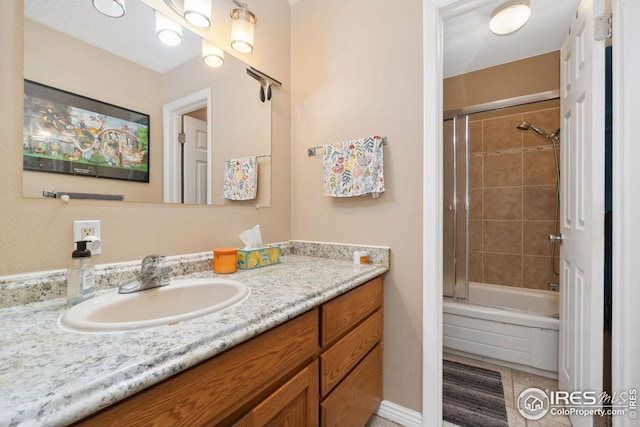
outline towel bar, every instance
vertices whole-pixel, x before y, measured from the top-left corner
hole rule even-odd
[[[307,149],[307,156],[309,157],[313,157],[317,155],[316,150],[321,148],[324,146],[314,146],[316,147],[311,147]],[[383,143],[383,145],[387,145],[387,137],[385,136],[386,137],[382,137]]]
[[[124,195],[114,194],[106,194],[84,193],[67,192],[59,191],[53,191],[43,190],[43,197],[62,198],[67,195],[68,199],[102,200],[123,201],[124,199]]]

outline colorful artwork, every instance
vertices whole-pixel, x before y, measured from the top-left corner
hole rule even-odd
[[[149,116],[26,80],[25,81],[23,139],[23,148],[24,170],[62,173],[87,176],[149,182]]]

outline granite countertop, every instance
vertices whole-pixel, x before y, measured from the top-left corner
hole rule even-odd
[[[128,332],[93,334],[68,332],[57,327],[57,320],[66,310],[66,300],[59,299],[0,309],[0,396],[0,425],[49,426],[69,424],[188,368],[292,318],[387,271],[384,265],[356,265],[348,261],[292,255],[282,257],[280,264],[263,268],[223,275],[206,272],[192,273],[188,277],[221,277],[238,280],[248,285],[251,293],[243,302],[226,310],[175,324]]]

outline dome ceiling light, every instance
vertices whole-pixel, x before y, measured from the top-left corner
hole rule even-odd
[[[494,34],[501,35],[508,35],[514,33],[525,25],[529,19],[531,14],[530,4],[530,0],[516,0],[512,1],[509,1],[496,8],[491,15],[489,27]]]

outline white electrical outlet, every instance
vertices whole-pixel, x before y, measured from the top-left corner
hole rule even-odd
[[[100,220],[81,220],[79,221],[73,221],[73,236],[74,242],[84,240],[88,237],[93,236],[100,240],[101,240],[100,229]],[[97,245],[97,248],[91,249],[92,255],[96,255],[101,253],[101,245]]]

